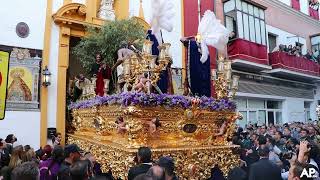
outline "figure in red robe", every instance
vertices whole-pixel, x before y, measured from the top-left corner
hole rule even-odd
[[[101,96],[103,96],[107,94],[109,90],[109,84],[111,77],[111,70],[109,66],[102,62],[102,57],[100,53],[96,54],[96,62],[92,65],[90,73],[91,77],[97,78],[96,81],[96,87],[95,89],[96,95]]]

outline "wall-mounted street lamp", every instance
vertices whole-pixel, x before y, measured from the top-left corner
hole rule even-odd
[[[43,75],[42,79],[43,77],[42,81],[43,80],[42,84],[43,86],[48,87],[51,83],[51,74],[48,69],[46,65],[44,70],[43,68],[42,77]]]

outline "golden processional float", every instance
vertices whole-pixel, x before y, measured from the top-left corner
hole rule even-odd
[[[210,177],[211,170],[217,163],[226,176],[230,168],[237,166],[239,162],[239,157],[235,151],[239,147],[228,143],[227,138],[231,136],[235,128],[235,122],[241,115],[236,113],[236,107],[232,99],[237,91],[239,77],[231,75],[231,61],[222,58],[218,59],[218,71],[212,70],[212,79],[215,83],[217,99],[210,97],[193,97],[177,95],[157,94],[150,93],[151,86],[159,90],[156,85],[160,74],[172,60],[169,54],[170,44],[166,43],[159,46],[160,53],[156,64],[157,56],[151,55],[152,41],[146,40],[141,53],[136,53],[123,62],[125,84],[123,93],[100,97],[94,97],[94,83],[89,84],[84,88],[83,100],[71,105],[73,117],[73,125],[75,130],[72,134],[68,134],[68,143],[77,143],[81,149],[92,152],[96,157],[98,162],[102,163],[102,168],[105,172],[111,169],[113,174],[116,178],[126,179],[129,168],[135,165],[134,161],[138,148],[145,145],[152,149],[154,161],[161,156],[170,156],[175,160],[176,172],[181,179],[190,179],[190,170],[194,171],[194,179],[205,179]],[[137,93],[137,89],[143,90]]]

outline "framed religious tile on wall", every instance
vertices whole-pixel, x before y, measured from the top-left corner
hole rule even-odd
[[[10,58],[8,78],[7,95],[7,103],[6,110],[39,110],[39,90],[40,72],[40,68],[41,58],[37,56],[32,57],[30,54],[30,50],[26,49],[12,48]]]

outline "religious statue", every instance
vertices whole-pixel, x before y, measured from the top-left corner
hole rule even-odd
[[[117,52],[118,57],[117,61],[113,67],[112,68],[112,72],[116,67],[117,69],[117,76],[118,80],[117,85],[117,89],[118,93],[122,92],[125,84],[123,70],[123,66],[122,64],[126,59],[131,58],[129,57],[135,53],[127,47],[129,45],[122,43],[121,47]]]
[[[89,79],[85,78],[86,77],[82,74],[80,74],[75,77],[75,81],[73,91],[73,100],[74,102],[78,100],[81,96],[83,93],[83,89],[84,91],[85,85],[86,85],[91,83]]]
[[[172,76],[171,71],[171,63],[172,65],[171,61],[167,66],[165,70],[161,72],[159,82],[158,80],[157,85],[163,94],[164,93],[173,94]],[[159,52],[160,53],[158,48],[159,46],[160,45],[164,43],[162,38],[162,34],[160,32],[160,41],[158,41],[158,39],[152,32],[152,30],[148,30],[146,38],[153,42],[152,47],[152,55],[154,55],[159,56]],[[158,59],[156,60],[156,64],[159,64]]]
[[[99,12],[98,10],[98,17],[102,19],[107,20],[114,21],[115,19],[115,12],[113,7],[114,1],[115,0],[101,0]]]
[[[220,128],[219,127],[219,132],[218,133],[214,133],[214,135],[212,136],[218,137],[219,136],[223,136],[225,134],[227,127],[227,121],[224,121]]]
[[[198,41],[193,37],[184,37],[179,40],[183,43],[183,45],[188,49],[187,54],[187,59],[186,74],[184,82],[184,95],[188,95],[192,94],[200,96],[205,96],[209,97],[211,95],[210,62],[210,58],[208,55],[208,60],[206,60],[203,64],[200,60],[202,56],[201,51],[202,53],[202,48]]]
[[[145,73],[141,75],[139,79],[139,82],[134,86],[134,90],[137,92],[142,92],[140,91],[146,92],[147,90],[147,89],[151,86],[147,84],[151,82],[151,81],[152,80],[148,79],[148,75],[149,74]]]
[[[149,31],[148,29],[147,35],[147,39],[148,39],[153,42],[152,49],[152,55],[159,55],[159,51],[158,46],[163,44],[164,40],[162,35],[162,31],[164,30],[168,32],[172,32],[173,31],[175,15],[174,1],[162,0],[157,0],[152,2],[151,9],[151,13],[152,11],[150,23],[151,27]],[[171,63],[172,65],[171,61],[166,67],[160,74],[160,78],[157,83],[157,87],[155,90],[159,92],[157,88],[161,90],[161,93],[174,94],[173,89],[171,69]],[[159,59],[157,59],[156,64],[158,64]]]
[[[96,53],[96,62],[92,65],[90,73],[91,77],[97,78],[96,81],[96,90],[95,88],[96,95],[101,96],[103,96],[107,94],[109,90],[109,84],[111,77],[111,70],[109,66],[102,62],[102,55],[98,53],[97,55]]]
[[[156,132],[158,127],[162,126],[161,125],[159,117],[155,117],[157,118],[153,118],[149,123],[149,131],[151,134]]]
[[[117,132],[120,134],[125,133],[127,131],[126,124],[123,118],[124,117],[118,117],[117,116],[115,124],[116,122],[117,125]]]

